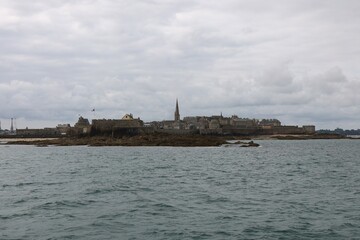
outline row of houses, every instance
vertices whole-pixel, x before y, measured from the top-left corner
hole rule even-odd
[[[315,126],[311,125],[300,126],[283,126],[279,120],[275,119],[263,119],[261,120],[245,118],[240,118],[236,115],[229,117],[225,117],[221,115],[217,116],[193,116],[185,117],[181,120],[151,122],[150,125],[157,131],[171,133],[181,133],[185,134],[190,132],[194,133],[205,134],[239,135],[276,134],[315,134]]]
[[[278,119],[262,119],[262,120],[246,118],[241,118],[236,115],[232,115],[231,117],[224,117],[223,114],[210,116],[189,116],[185,117],[181,121],[178,100],[176,102],[174,116],[174,120],[156,121],[148,123],[149,126],[153,127],[156,132],[163,132],[181,134],[195,133],[202,134],[240,135],[274,134],[315,134],[315,125],[293,126],[283,126]]]

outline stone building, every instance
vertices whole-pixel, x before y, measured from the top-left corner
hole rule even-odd
[[[220,123],[218,119],[212,119],[211,121],[210,119],[209,125],[209,129],[219,129],[220,127]]]
[[[181,130],[186,129],[186,123],[180,119],[180,113],[179,108],[178,99],[176,99],[176,103],[174,115],[174,120],[164,120],[156,124],[158,127],[158,129],[170,130]],[[176,131],[178,132],[180,131]]]
[[[316,132],[315,126],[313,125],[305,125],[304,124],[303,129],[306,134],[315,134]]]
[[[130,114],[125,114],[122,118],[122,120],[134,120],[133,116],[130,112]]]
[[[71,129],[71,135],[85,135],[89,134],[91,130],[91,126],[88,119],[84,118],[81,116],[80,116],[77,123],[73,126],[75,127]]]
[[[281,122],[279,120],[275,119],[262,119],[259,123],[260,126],[270,126],[274,127],[281,126]]]
[[[71,128],[70,124],[58,124],[56,128],[60,133],[62,135],[67,135],[68,133]]]
[[[70,135],[77,136],[105,136],[118,137],[135,135],[143,133],[150,133],[154,131],[154,128],[150,125],[145,126],[143,122],[140,118],[134,118],[132,114],[126,114],[120,119],[93,119],[90,125],[89,120],[80,116],[78,121],[73,128],[69,131]]]
[[[238,116],[234,115],[233,115],[230,120],[230,125],[237,128],[253,128],[258,126],[257,121],[255,119],[243,118],[239,118]]]

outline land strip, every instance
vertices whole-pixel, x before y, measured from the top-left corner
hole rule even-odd
[[[10,138],[0,139],[0,143],[5,144],[20,144],[27,145],[46,146],[50,145],[61,146],[75,146],[79,145],[96,146],[181,146],[185,147],[198,146],[220,146],[225,144],[229,144],[229,140],[245,146],[247,145],[251,145],[251,140],[299,140],[322,139],[342,139],[346,138],[340,135],[332,134],[299,135],[272,135],[250,136],[224,136],[202,135],[186,135],[164,134],[142,134],[144,135],[129,136],[125,136],[121,138],[103,137],[73,137],[51,138]]]

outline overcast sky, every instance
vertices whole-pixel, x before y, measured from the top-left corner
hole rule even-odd
[[[292,125],[315,124],[318,128],[360,128],[360,11],[360,0],[274,0],[270,1],[256,0],[91,0],[0,0],[0,117],[3,129],[9,127],[11,117],[17,118],[17,128],[32,127],[53,127],[60,123],[74,124],[80,115],[90,118],[120,118],[127,112],[146,121],[173,119],[176,98],[179,98],[181,117],[196,115],[222,115],[255,118],[277,118],[284,124]]]

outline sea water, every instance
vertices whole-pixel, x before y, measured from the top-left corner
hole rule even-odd
[[[307,140],[303,141],[258,141],[262,146],[258,148],[223,147],[90,147],[83,146],[69,147],[0,146],[0,239],[360,239],[360,140]]]

